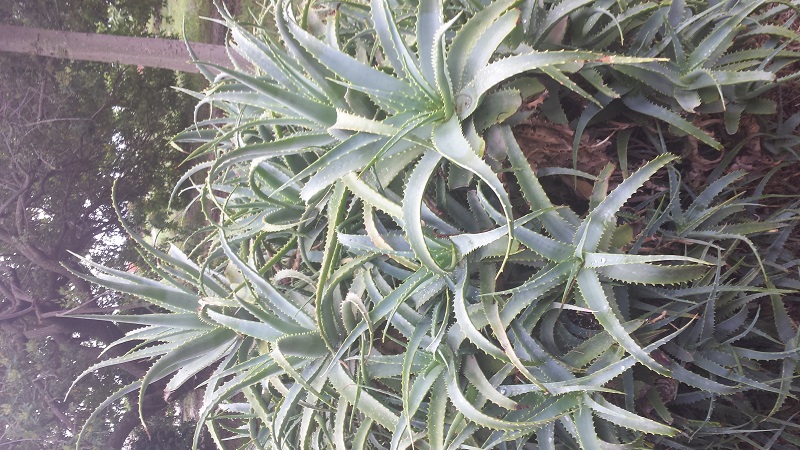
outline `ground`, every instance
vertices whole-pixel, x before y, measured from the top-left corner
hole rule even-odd
[[[212,0],[167,0],[161,14],[164,19],[158,26],[158,30],[169,35],[184,37],[191,41],[220,44],[224,44],[225,34],[225,29],[222,25],[203,18],[220,18],[219,14]],[[251,21],[249,11],[259,12],[263,9],[259,5],[258,0],[220,0],[220,4],[224,5],[234,16],[244,21]]]

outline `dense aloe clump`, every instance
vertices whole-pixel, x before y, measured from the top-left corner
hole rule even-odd
[[[374,0],[369,5],[337,3],[336,8],[279,1],[271,5],[275,27],[255,30],[242,27],[223,12],[235,50],[252,66],[222,71],[199,100],[220,112],[177,137],[178,142],[199,144],[181,187],[195,193],[213,228],[191,258],[175,247],[163,252],[134,235],[151,258],[161,281],[94,265],[95,283],[142,297],[162,308],[162,313],[101,318],[142,325],[124,339],[144,342],[136,350],[90,369],[147,357],[155,361],[146,376],[109,399],[102,408],[165,377],[172,392],[200,373],[208,377],[199,416],[220,447],[361,449],[366,448],[627,448],[798,444],[791,406],[796,405],[798,328],[786,310],[799,284],[794,256],[784,246],[796,221],[796,205],[767,211],[760,207],[765,183],[756,186],[741,172],[713,171],[702,188],[685,184],[676,161],[688,146],[722,148],[726,142],[691,122],[703,114],[719,119],[734,134],[742,115],[759,113],[771,103],[758,95],[777,82],[776,71],[797,58],[778,37],[794,36],[788,28],[769,22],[788,8],[765,9],[763,2],[723,2],[706,5],[569,1],[546,5],[538,2],[445,3],[429,0],[411,4]],[[600,117],[622,123],[605,138],[616,141],[623,174],[610,163],[597,174],[573,168],[533,168],[513,129],[532,119],[572,126],[576,153],[582,136]],[[540,180],[557,174],[569,182],[562,186],[590,186],[583,201],[560,206]],[[760,33],[776,37],[758,50],[737,54],[736,42]],[[648,151],[627,152],[633,141],[652,143]]]

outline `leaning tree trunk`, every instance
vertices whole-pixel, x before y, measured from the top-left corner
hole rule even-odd
[[[124,64],[167,69],[184,72],[198,72],[197,67],[192,63],[184,41],[168,39],[135,37],[49,30],[27,27],[0,25],[0,52],[12,52],[69,59]],[[199,43],[189,43],[199,60],[227,67],[232,66],[225,46]]]

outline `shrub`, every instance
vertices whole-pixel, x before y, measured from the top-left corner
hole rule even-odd
[[[124,338],[143,343],[126,356],[107,360],[88,370],[145,357],[155,361],[146,376],[105,401],[102,408],[165,377],[172,392],[198,374],[209,376],[199,416],[221,448],[226,438],[245,448],[524,448],[572,448],[772,445],[798,442],[788,401],[795,402],[798,332],[785,307],[798,285],[794,257],[782,247],[796,221],[795,204],[754,220],[764,183],[752,190],[743,172],[713,171],[701,192],[685,184],[668,148],[723,147],[724,141],[692,122],[703,115],[721,114],[726,131],[736,133],[740,116],[770,109],[759,94],[776,83],[775,73],[798,55],[784,49],[788,28],[767,23],[786,7],[766,8],[762,2],[670,4],[565,1],[557,4],[499,1],[484,5],[420,1],[418,5],[375,0],[368,6],[341,2],[335,9],[274,3],[274,29],[247,30],[222,11],[237,51],[253,65],[239,70],[224,69],[199,99],[222,113],[187,130],[176,140],[201,144],[191,157],[202,161],[183,177],[214,227],[191,260],[175,246],[165,253],[133,235],[154,262],[160,281],[92,264],[97,284],[145,298],[163,309],[163,313],[98,318],[143,325]],[[624,121],[614,132],[624,178],[610,164],[594,175],[574,168],[532,168],[512,128],[532,117],[574,125],[574,152],[585,130],[599,119]],[[540,179],[556,175],[590,187],[582,204],[557,206]],[[771,39],[757,50],[732,51],[760,32]],[[630,138],[656,144],[629,159]],[[540,113],[522,106],[537,97],[544,102]]]

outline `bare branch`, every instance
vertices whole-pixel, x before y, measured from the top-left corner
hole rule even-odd
[[[195,73],[200,71],[187,57],[186,46],[182,41],[174,40],[58,31],[6,25],[1,25],[0,30],[0,51],[14,52],[61,58],[139,65]],[[225,46],[197,43],[192,43],[192,47],[200,60],[212,62],[227,67],[232,66]]]
[[[42,119],[43,109],[44,97],[44,93],[45,83],[43,79],[39,84],[39,99],[37,113],[37,121]]]
[[[25,126],[31,127],[43,124],[64,121],[92,121],[92,118],[84,118],[79,117],[75,118],[57,118],[38,120],[35,122],[26,123]]]
[[[32,304],[31,306],[23,310],[17,311],[13,313],[0,314],[0,321],[7,321],[15,319],[29,314],[35,312],[35,308]]]
[[[57,419],[69,430],[74,433],[75,431],[75,425],[61,409],[56,401],[49,394],[46,389],[42,384],[40,380],[34,380],[32,384],[44,399],[50,410]]]

